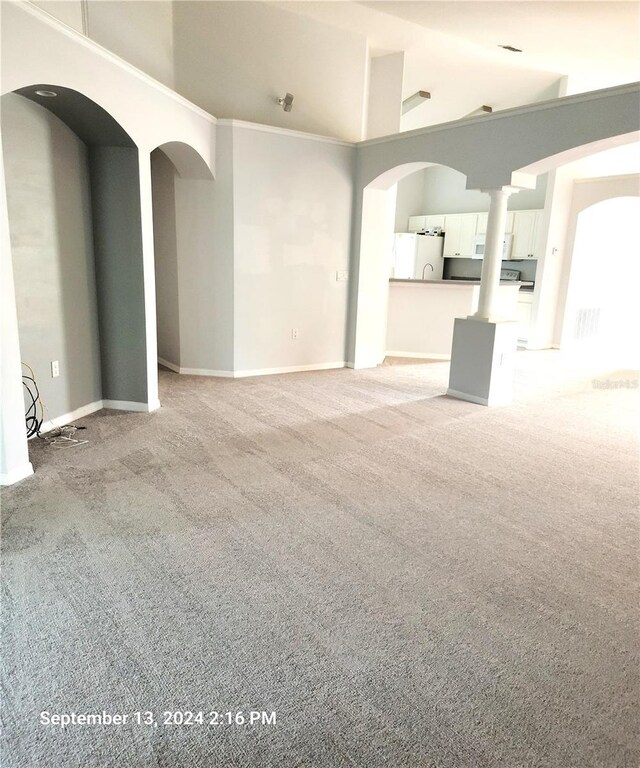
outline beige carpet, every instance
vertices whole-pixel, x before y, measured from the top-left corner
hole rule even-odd
[[[3,765],[7,768],[233,768],[406,768],[631,768],[640,762],[634,734],[638,720],[638,525],[637,380],[627,373],[575,381],[556,355],[523,352],[518,357],[517,403],[506,409],[488,409],[445,398],[447,363],[384,366],[374,371],[341,370],[230,381],[161,374],[162,410],[150,415],[105,411],[83,420],[90,445],[69,449],[32,445],[36,476],[3,492]],[[71,725],[64,730],[38,721],[41,713],[154,712],[159,725]],[[233,712],[276,711],[276,724],[162,725],[163,711]]]

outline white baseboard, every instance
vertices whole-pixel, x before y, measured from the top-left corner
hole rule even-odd
[[[7,473],[0,473],[0,486],[7,486],[12,485],[28,477],[34,473],[32,463],[28,462],[14,469]]]
[[[216,377],[233,378],[234,374],[232,371],[224,370],[207,369],[187,368],[180,368],[179,373],[181,374],[188,375],[212,377]]]
[[[43,423],[40,429],[40,433],[46,433],[61,426],[69,424],[76,420],[82,418],[102,409],[104,407],[103,400],[98,400],[55,418]],[[30,439],[36,438],[34,434]]]
[[[159,364],[177,373],[181,372],[180,368],[178,365],[158,356],[157,360],[158,364]]]
[[[373,369],[383,364],[384,360],[384,356],[382,359],[375,361],[368,361],[364,362],[360,361],[356,363],[352,361],[349,361],[344,364],[345,367],[355,370],[368,369]]]
[[[288,373],[316,371],[334,369],[340,369],[345,367],[345,361],[334,362],[314,364],[309,365],[293,366],[247,370],[233,371],[234,378],[240,378],[256,376],[269,375]]]
[[[151,403],[147,403],[131,401],[111,400],[104,399],[102,408],[109,409],[137,412],[150,412],[156,410],[161,406],[158,400]]]
[[[225,370],[203,369],[182,367],[176,364],[162,358],[158,358],[158,363],[171,370],[177,373],[184,375],[219,377],[232,378],[235,374],[231,371]]]
[[[239,370],[235,371],[188,368],[182,367],[158,357],[158,362],[162,365],[179,374],[188,375],[231,378],[243,378],[257,376],[280,374],[344,368],[346,364],[344,361],[295,366],[291,366],[271,368]]]
[[[399,357],[421,359],[430,359],[447,361],[451,359],[451,354],[433,353],[421,353],[401,351],[386,351],[386,357]]]

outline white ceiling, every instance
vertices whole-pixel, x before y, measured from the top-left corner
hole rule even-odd
[[[501,56],[518,65],[546,71],[563,73],[584,80],[591,78],[610,84],[637,80],[639,76],[640,54],[640,3],[612,0],[603,2],[575,0],[556,2],[552,0],[449,0],[445,2],[427,0],[391,1],[362,2],[379,13],[389,14],[430,30],[446,33],[493,52],[502,44],[512,45],[523,50],[522,54],[500,51]]]
[[[560,79],[568,75],[567,94],[640,80],[640,2],[624,2],[529,0],[449,0],[442,2],[427,0],[377,0],[370,2],[288,0],[275,5],[363,35],[368,40],[372,55],[405,51],[404,99],[419,90],[431,91],[432,98],[405,116],[402,126],[403,130],[460,119],[485,103],[496,111],[557,96]],[[511,53],[500,48],[501,43],[524,49],[522,53]]]

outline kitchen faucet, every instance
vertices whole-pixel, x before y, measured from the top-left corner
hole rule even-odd
[[[432,272],[434,271],[434,268],[432,264],[427,262],[424,266],[422,272],[422,280],[426,279],[425,278],[425,275],[424,277],[426,267],[430,267]]]

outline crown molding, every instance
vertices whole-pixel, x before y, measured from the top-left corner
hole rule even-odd
[[[348,147],[355,147],[356,143],[301,131],[245,121],[232,118],[219,118],[216,123],[220,126],[228,126],[261,132],[283,135],[296,138]]]

